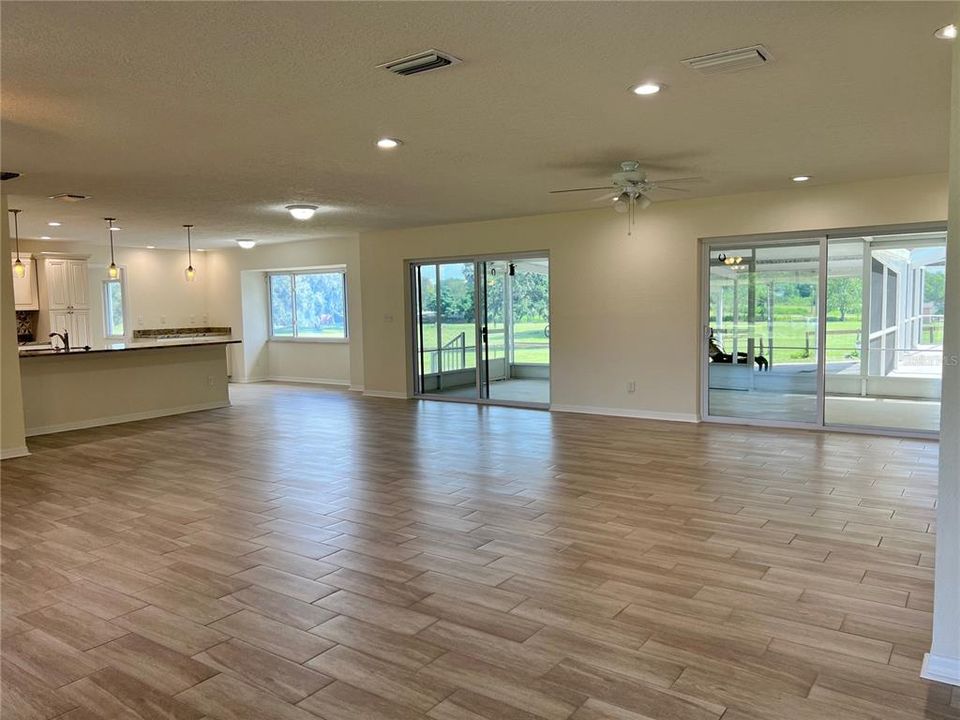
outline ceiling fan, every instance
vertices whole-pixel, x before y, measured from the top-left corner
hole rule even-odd
[[[603,202],[612,201],[613,208],[618,212],[628,214],[628,235],[631,234],[637,209],[648,208],[652,201],[650,194],[658,190],[665,190],[681,192],[690,192],[687,189],[673,186],[674,183],[701,182],[705,179],[698,177],[686,177],[655,181],[648,180],[645,171],[641,169],[639,161],[625,161],[620,163],[620,170],[613,173],[610,185],[549,191],[552,194],[604,190],[612,191],[596,199],[595,202]]]

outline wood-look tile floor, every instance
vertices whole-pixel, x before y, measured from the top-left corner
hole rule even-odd
[[[844,720],[960,717],[960,698],[947,686],[920,681],[917,672],[930,635],[937,444],[891,438],[664,423],[452,404],[373,399],[316,388],[265,384],[232,387],[233,408],[32,439],[32,456],[2,463],[2,719],[177,718],[329,720],[565,720]]]

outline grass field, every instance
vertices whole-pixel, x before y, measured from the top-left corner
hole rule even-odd
[[[549,339],[544,335],[545,321],[517,323],[514,327],[515,354],[514,359],[515,363],[549,364]],[[467,367],[475,367],[476,360],[475,343],[475,325],[471,323],[442,323],[441,345],[447,345],[463,332],[466,347],[465,356],[465,364],[452,350],[444,353],[444,370],[458,369],[462,366]],[[424,324],[423,329],[423,346],[427,353],[426,358],[427,372],[435,372],[436,353],[428,352],[437,348],[437,337],[436,324]],[[496,332],[500,328],[493,326],[491,330],[491,358],[503,357],[504,353],[503,343],[497,341],[503,339],[503,335]]]

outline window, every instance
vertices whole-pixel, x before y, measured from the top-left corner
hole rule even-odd
[[[283,273],[272,273],[268,274],[271,334],[271,339],[336,340],[347,339],[346,295],[345,288],[346,276],[343,270],[326,270]]]
[[[123,294],[122,282],[118,279],[104,280],[103,287],[104,315],[104,336],[109,337],[123,337],[125,333]]]

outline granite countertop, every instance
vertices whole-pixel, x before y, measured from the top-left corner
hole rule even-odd
[[[134,351],[193,346],[207,346],[233,344],[240,343],[241,340],[228,335],[207,335],[201,336],[168,338],[160,340],[136,340],[129,342],[112,342],[90,347],[89,349],[71,347],[69,351],[49,348],[27,349],[20,349],[20,358],[37,357],[87,355],[99,353],[104,353]]]

